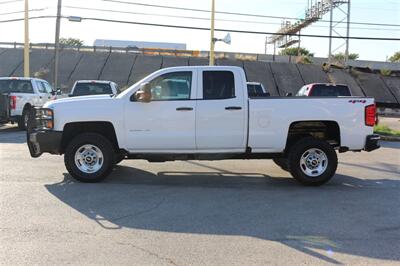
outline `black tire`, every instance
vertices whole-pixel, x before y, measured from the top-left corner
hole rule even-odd
[[[87,183],[92,183],[99,182],[106,178],[111,172],[113,168],[115,161],[115,153],[113,147],[111,143],[108,139],[101,135],[96,133],[84,133],[77,136],[71,140],[66,149],[64,157],[64,162],[67,170],[76,180]],[[85,172],[79,169],[75,161],[75,155],[78,149],[80,149],[84,145],[95,145],[101,152],[103,156],[102,164],[100,168],[96,171],[92,173]]]
[[[291,174],[296,180],[305,185],[312,186],[319,186],[326,183],[332,178],[336,171],[338,162],[337,159],[337,155],[334,149],[330,144],[325,141],[315,139],[311,137],[307,137],[300,140],[293,145],[289,152],[288,160],[289,164],[289,169]],[[307,155],[307,151],[311,149],[317,149],[325,154],[326,159],[322,165],[326,165],[325,170],[318,174],[318,169],[311,173],[317,175],[315,176],[305,174],[306,170],[303,171],[302,169],[311,169],[309,168],[305,168],[305,165],[301,166],[301,159],[303,155]]]
[[[25,108],[24,109],[22,115],[18,120],[18,122],[17,120],[19,130],[26,130],[27,126],[27,122],[29,117],[30,109],[31,108],[27,107]]]
[[[289,171],[288,159],[286,158],[274,158],[273,160],[275,164],[279,166],[282,170],[287,171]]]
[[[125,159],[125,154],[117,154],[116,153],[115,160],[114,164],[116,165],[118,164]]]

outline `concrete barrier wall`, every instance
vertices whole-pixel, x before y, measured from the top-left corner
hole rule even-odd
[[[189,64],[189,60],[188,58],[176,57],[168,57],[164,56],[162,60],[162,64],[161,68],[173,67],[182,66],[188,66]]]
[[[69,81],[68,82],[70,88],[76,80],[97,80],[101,74],[101,70],[102,71],[111,53],[98,53],[82,52],[83,56],[72,73]]]
[[[273,96],[279,96],[279,95],[273,76],[270,64],[265,62],[244,62],[244,67],[248,81],[257,82],[261,82],[268,92]]]
[[[329,82],[332,83],[340,84],[344,84],[348,85],[351,91],[352,95],[357,96],[365,96],[365,94],[357,82],[347,71],[340,69],[331,69],[327,74]]]
[[[23,50],[21,49],[9,49],[0,54],[0,76],[15,76],[14,73],[19,66],[23,64]]]
[[[367,96],[374,97],[376,102],[382,104],[394,104],[399,103],[391,92],[390,90],[379,76],[380,75],[368,73],[358,73],[357,76],[357,80],[359,83],[362,89]]]
[[[252,61],[243,61],[228,59],[216,59],[216,65],[227,65],[243,67],[249,81],[261,82],[272,95],[285,95],[288,91],[294,94],[305,84],[319,82],[330,82],[349,85],[353,95],[360,96],[370,96],[376,98],[377,104],[400,104],[400,77],[383,77],[377,74],[358,72],[354,73],[354,77],[345,70],[337,69],[332,69],[326,74],[319,65],[299,65],[288,63],[283,63]],[[183,57],[138,55],[129,53],[89,52],[82,52],[67,50],[60,51],[59,80],[60,85],[68,92],[76,79],[100,79],[116,81],[122,88],[132,84],[149,74],[161,68],[176,66],[208,65],[208,59],[192,57],[187,58]],[[0,76],[8,76],[23,75],[23,49],[1,49],[0,50]],[[52,50],[40,50],[36,49],[31,52],[31,69],[32,75],[37,71],[49,69],[49,73],[44,78],[53,83],[53,67],[54,59]]]
[[[115,82],[121,87],[126,87],[129,80],[130,74],[136,59],[137,55],[128,53],[127,54],[121,53],[111,53],[100,75],[99,80],[110,80]]]
[[[54,55],[54,51],[46,50],[32,50],[30,54],[30,72],[33,77],[37,72],[42,71],[44,75],[43,78],[48,78],[48,73],[46,75],[45,72],[50,72],[49,71],[50,67],[54,67],[49,65],[53,62]],[[23,64],[20,64],[13,74],[15,76],[23,76],[23,68]]]
[[[73,72],[80,61],[83,55],[81,53],[74,51],[62,51],[60,52],[59,61],[59,75],[58,73],[59,86],[64,89],[62,90],[65,92],[69,92],[71,88],[70,86],[71,82],[70,79]],[[49,77],[48,81],[52,83],[53,83],[54,74],[53,70],[55,69],[52,67],[50,67]]]
[[[138,55],[136,59],[135,63],[133,67],[129,78],[128,85],[129,86],[140,80],[149,74],[155,71],[160,69],[162,65],[162,57],[160,56],[148,56]]]
[[[328,83],[329,81],[327,74],[323,70],[321,66],[308,64],[300,64],[296,65],[305,84],[316,83]]]
[[[283,96],[287,93],[292,93],[293,95],[297,93],[300,88],[305,84],[301,77],[298,69],[295,64],[281,63],[270,63],[271,68],[275,83],[278,89],[279,95]]]
[[[387,86],[398,102],[400,103],[400,78],[396,77],[381,77],[384,82]]]

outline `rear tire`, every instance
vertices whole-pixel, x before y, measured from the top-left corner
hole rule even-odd
[[[289,171],[288,159],[286,158],[274,158],[273,160],[275,164],[279,166],[282,170],[287,171]]]
[[[300,140],[293,145],[289,152],[288,160],[290,173],[296,180],[305,185],[312,186],[319,186],[326,183],[332,178],[336,171],[338,162],[337,159],[337,155],[333,147],[328,142],[315,139],[311,137],[307,137]]]
[[[115,160],[115,153],[112,145],[110,141],[102,135],[95,133],[83,133],[72,139],[68,145],[64,157],[64,162],[68,171],[76,180],[87,183],[93,183],[101,181],[107,177],[112,171]]]
[[[31,108],[27,107],[23,110],[22,116],[18,119],[18,122],[17,120],[19,130],[26,130],[27,126],[27,124],[29,117],[30,109]]]

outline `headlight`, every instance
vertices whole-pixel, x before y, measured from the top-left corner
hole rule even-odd
[[[45,108],[41,108],[36,110],[36,127],[39,129],[53,129],[54,125],[54,114],[52,109]]]

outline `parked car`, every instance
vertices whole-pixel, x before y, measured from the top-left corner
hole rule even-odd
[[[249,97],[263,97],[270,96],[270,93],[267,92],[262,83],[258,82],[247,82],[247,86],[248,94]]]
[[[74,83],[74,84],[69,95],[69,97],[81,96],[94,95],[108,94],[109,95],[115,95],[119,93],[118,87],[116,83],[111,81],[95,80],[79,80]]]
[[[177,160],[269,159],[273,159],[281,168],[290,172],[294,178],[306,185],[320,185],[330,180],[335,173],[338,164],[336,150],[340,152],[353,151],[371,151],[379,148],[378,142],[379,136],[373,134],[376,109],[373,98],[362,97],[326,98],[322,101],[317,97],[304,98],[286,97],[248,98],[246,77],[242,68],[230,66],[185,66],[158,70],[115,97],[103,95],[88,97],[80,97],[75,100],[62,99],[48,103],[42,108],[36,110],[35,116],[30,117],[28,129],[28,146],[32,157],[39,157],[42,153],[63,154],[66,168],[73,177],[84,182],[98,182],[110,174],[115,164],[124,159],[145,159],[151,162],[159,162]]]
[[[305,85],[300,89],[296,95],[297,96],[314,96],[319,97],[328,96],[332,97],[343,96],[351,96],[351,92],[348,86],[343,84],[321,83],[312,83],[314,84],[309,84]]]
[[[47,102],[56,98],[56,93],[48,82],[44,80],[35,78],[9,77],[2,77],[0,80],[0,93],[1,97],[0,102],[0,123],[18,123],[18,127],[22,130],[25,129],[31,107],[39,107],[43,105]]]

